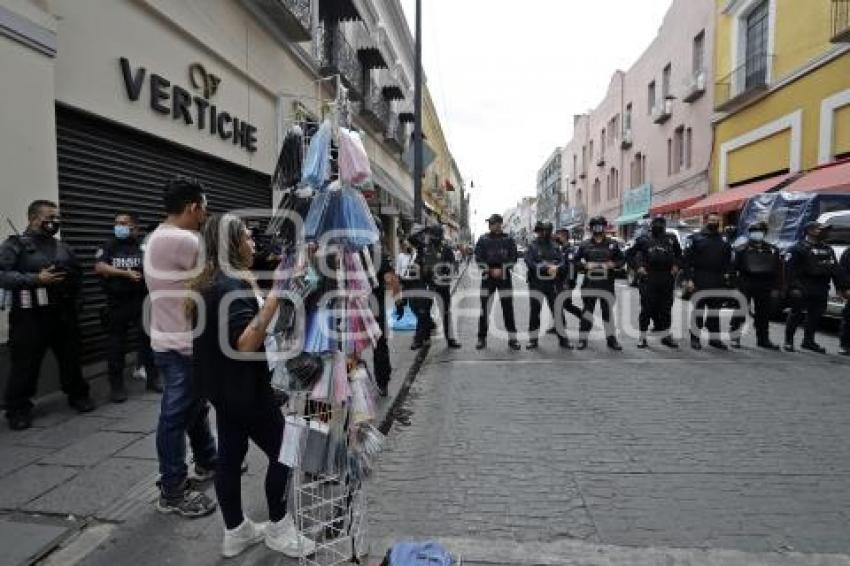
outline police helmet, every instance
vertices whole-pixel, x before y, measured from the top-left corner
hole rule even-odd
[[[599,225],[606,226],[608,225],[607,220],[604,216],[600,216],[602,215],[591,218],[589,221],[589,226],[591,227]]]
[[[661,215],[655,215],[651,220],[651,225],[656,226],[662,226],[666,227],[667,223],[667,218]]]

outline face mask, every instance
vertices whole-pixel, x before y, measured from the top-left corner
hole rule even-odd
[[[665,227],[663,226],[652,226],[651,231],[654,236],[660,236],[664,234],[665,232]]]
[[[119,239],[129,239],[131,231],[129,226],[121,225],[114,225],[114,231],[115,237]]]
[[[604,235],[605,231],[605,227],[600,225],[594,225],[592,229],[592,233],[595,235]]]
[[[749,239],[754,242],[760,242],[764,241],[765,236],[765,232],[751,232],[749,236]]]
[[[56,235],[60,229],[61,225],[60,220],[45,220],[41,222],[41,228],[44,233],[51,237]]]

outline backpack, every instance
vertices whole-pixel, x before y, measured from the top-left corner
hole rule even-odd
[[[408,542],[396,544],[388,550],[387,554],[381,566],[458,566],[458,563],[446,549],[437,543],[433,542],[419,543]]]

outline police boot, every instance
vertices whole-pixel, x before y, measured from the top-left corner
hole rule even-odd
[[[482,350],[486,348],[486,338],[480,337],[477,342],[476,345],[476,350]]]
[[[801,345],[802,349],[810,351],[821,354],[826,354],[826,349],[813,341],[804,341]]]
[[[559,337],[559,346],[564,349],[571,350],[574,348],[567,337]]]
[[[672,349],[678,349],[679,345],[670,334],[669,334],[664,337],[660,341],[662,345],[666,346]]]
[[[640,336],[636,347],[639,349],[644,349],[648,348],[648,344],[646,336],[646,334],[642,332]]]
[[[622,351],[622,347],[619,343],[616,337],[610,335],[606,340],[608,348],[617,351]]]
[[[690,344],[692,349],[697,350],[701,350],[702,348],[701,341],[700,343],[700,338],[696,335],[692,333],[690,337]]]
[[[447,344],[449,349],[459,349],[462,347],[460,343],[455,339],[448,339]]]
[[[110,379],[110,401],[113,403],[124,403],[128,398],[123,378],[117,379]]]
[[[539,348],[538,339],[531,339],[527,345],[525,350],[535,350]]]
[[[508,340],[508,345],[510,349],[515,351],[519,351],[521,348],[520,344],[516,338],[513,338]]]

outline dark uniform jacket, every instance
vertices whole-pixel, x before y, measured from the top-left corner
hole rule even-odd
[[[585,274],[583,288],[598,289],[613,289],[615,278],[615,270],[622,268],[625,262],[625,257],[618,243],[614,240],[606,236],[602,241],[598,242],[591,238],[582,242],[578,247],[574,258],[577,268]],[[612,269],[607,266],[603,267],[593,267],[597,264],[606,264],[611,261],[614,265]]]
[[[559,282],[561,287],[568,290],[576,289],[577,279],[578,272],[575,261],[578,250],[577,246],[570,244],[564,244],[559,247],[559,251],[561,256],[561,263],[559,271]]]
[[[812,243],[807,240],[803,240],[791,247],[785,255],[786,267],[786,278],[788,289],[802,291],[804,295],[818,295],[828,293],[831,281],[840,289],[843,285],[839,265],[832,248],[826,244],[818,243]]]
[[[485,265],[490,268],[502,268],[508,270],[512,269],[513,265],[517,262],[518,254],[516,243],[512,237],[504,233],[497,235],[488,233],[481,236],[476,243],[475,252],[475,257],[477,262]]]
[[[64,282],[46,287],[48,303],[53,306],[61,305],[73,307],[81,287],[82,273],[78,260],[68,245],[51,236],[28,230],[21,236],[12,236],[0,245],[0,287],[12,291],[12,308],[21,307],[22,290],[33,307],[38,306],[37,295],[37,277],[41,270],[53,265],[56,272],[65,272]]]
[[[847,248],[842,254],[839,263],[841,270],[843,280],[842,287],[845,290],[850,289],[850,248]]]
[[[443,244],[439,244],[439,257],[440,261],[434,270],[434,284],[439,287],[450,287],[457,267],[454,253],[450,247]]]
[[[563,260],[563,256],[560,248],[555,242],[550,239],[536,239],[529,247],[525,256],[525,261],[527,268],[527,280],[530,286],[553,285],[557,283],[558,275],[551,276],[547,272],[547,268],[553,266],[560,269]]]
[[[688,280],[692,281],[697,289],[721,289],[726,287],[732,264],[732,249],[720,233],[712,233],[704,231],[688,237],[688,243],[683,255],[683,262],[686,269],[686,276]]]
[[[662,274],[666,276],[671,276],[671,270],[675,267],[680,267],[682,260],[682,251],[677,238],[671,234],[666,233],[658,237],[651,234],[642,235],[636,241],[631,251],[634,257],[635,267],[645,269],[649,275],[656,274]]]
[[[782,273],[782,262],[780,253],[776,247],[766,242],[754,242],[750,241],[735,249],[734,255],[733,268],[737,275],[739,284],[742,288],[757,287],[775,289],[781,289]]]
[[[120,239],[112,237],[108,240],[95,252],[95,261],[107,263],[114,268],[125,270],[131,270],[142,273],[143,267],[143,254],[140,242],[134,238]],[[134,282],[125,277],[102,277],[102,284],[107,297],[113,300],[140,300],[144,298],[146,290],[144,280]]]

